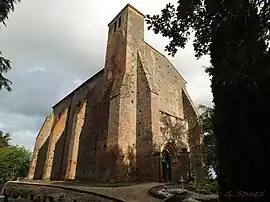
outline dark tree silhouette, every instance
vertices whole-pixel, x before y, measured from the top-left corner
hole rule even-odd
[[[8,72],[11,68],[11,64],[10,60],[7,59],[2,56],[2,52],[0,50],[0,91],[4,89],[10,91],[12,90],[11,87],[12,82],[8,79],[4,77],[4,74]],[[21,1],[19,0],[0,0],[0,23],[1,23],[6,26],[6,21],[8,18],[8,14],[12,11],[14,11],[14,4],[15,4]]]

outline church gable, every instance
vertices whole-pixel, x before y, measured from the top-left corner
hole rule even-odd
[[[154,92],[159,95],[159,103],[160,109],[174,116],[178,117],[183,118],[183,110],[182,97],[181,88],[185,88],[185,81],[168,60],[168,59],[145,42],[145,70],[148,74],[147,73],[152,92]]]

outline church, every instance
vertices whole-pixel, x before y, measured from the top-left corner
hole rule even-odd
[[[191,168],[195,171],[202,166],[201,160],[190,162],[190,156],[197,156],[202,144],[202,134],[198,122],[198,113],[186,89],[186,82],[166,57],[144,41],[144,15],[128,3],[108,25],[108,34],[105,65],[102,69],[53,106],[51,114],[47,116],[36,139],[31,165],[27,179],[32,180],[88,180],[99,181],[116,180],[165,181],[187,176]]]

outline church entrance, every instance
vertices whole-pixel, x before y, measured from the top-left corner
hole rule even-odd
[[[166,182],[167,181],[171,182],[172,174],[172,170],[171,157],[170,153],[166,150],[163,150],[162,153],[161,160],[162,168],[162,172],[163,180]]]

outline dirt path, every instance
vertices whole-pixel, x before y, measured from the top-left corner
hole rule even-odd
[[[36,185],[43,185],[53,187],[62,188],[69,187],[67,188],[72,188],[74,190],[80,190],[92,192],[116,198],[124,201],[131,202],[160,202],[161,200],[148,195],[147,191],[151,188],[156,186],[163,185],[162,183],[145,183],[127,186],[117,187],[101,187],[85,185],[75,184],[68,184],[63,183],[59,184],[54,184],[51,182],[46,183],[42,182],[15,182],[18,183],[23,183],[31,185],[31,184]]]
[[[105,195],[107,195],[127,201],[136,201],[147,202],[145,201],[154,202],[160,202],[160,200],[152,197],[148,195],[147,191],[151,188],[155,186],[161,185],[161,183],[149,183],[145,184],[142,184],[134,185],[123,187],[117,187],[113,188],[109,187],[92,187],[78,186],[74,186],[82,190],[87,190]]]

